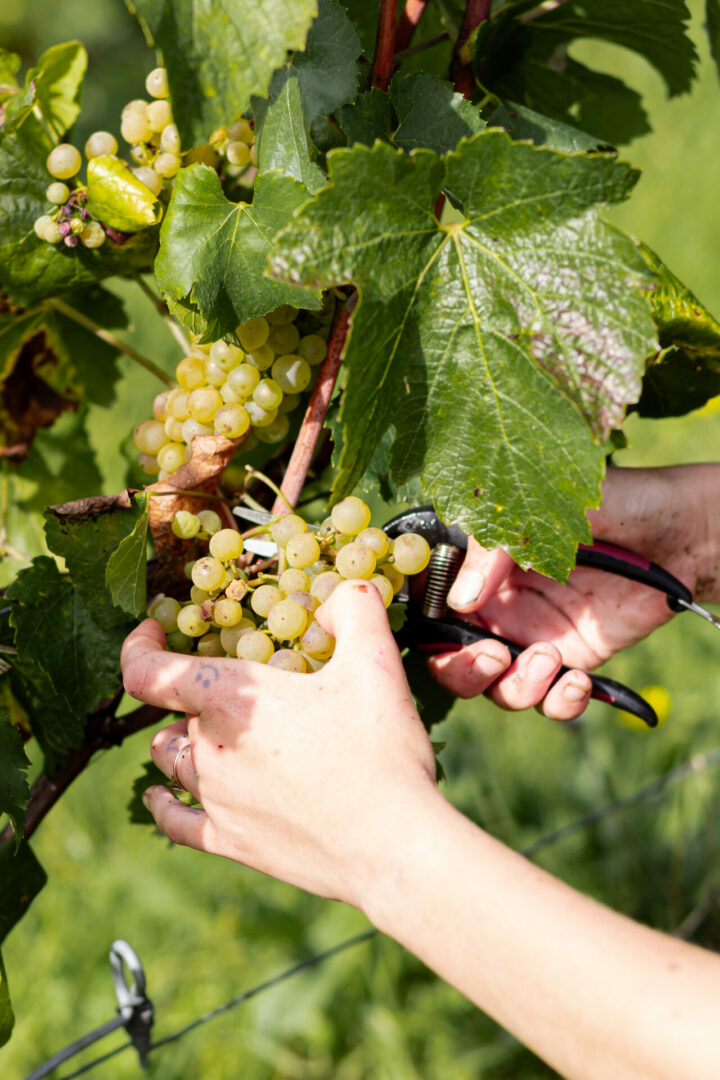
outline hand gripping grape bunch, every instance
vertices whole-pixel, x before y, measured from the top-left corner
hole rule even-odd
[[[244,537],[234,529],[223,528],[219,515],[210,509],[196,514],[180,510],[173,519],[173,532],[182,539],[209,538],[209,554],[185,566],[192,583],[189,602],[183,604],[168,595],[159,597],[150,605],[149,614],[163,626],[169,650],[206,656],[226,656],[259,662],[297,673],[317,672],[333,655],[335,641],[314,618],[315,612],[343,579],[367,579],[376,586],[387,608],[402,588],[405,576],[420,573],[429,564],[430,547],[423,536],[408,532],[391,541],[382,529],[370,526],[371,510],[364,501],[351,495],[338,503],[316,532],[299,516],[290,512],[275,518],[270,525],[251,529],[245,537],[267,532],[279,551],[274,573],[262,562],[253,567],[244,548]]]
[[[221,435],[234,439],[244,437],[243,453],[253,449],[258,440],[270,444],[283,442],[288,436],[290,422],[288,414],[296,408],[304,391],[312,386],[318,365],[324,360],[327,350],[326,339],[332,312],[327,302],[322,312],[306,312],[285,304],[262,317],[252,319],[237,327],[236,335],[243,348],[221,339],[206,345],[195,344],[176,367],[177,388],[159,393],[154,402],[154,419],[143,421],[134,429],[134,441],[140,452],[139,464],[146,473],[165,479],[192,458],[192,439],[197,435]]]
[[[221,163],[225,171],[247,183],[254,179],[256,159],[253,128],[245,118],[239,117],[230,127],[219,129],[212,134],[208,145],[182,152],[179,132],[172,115],[167,74],[165,68],[156,68],[146,77],[146,89],[152,100],[136,99],[126,104],[122,112],[120,130],[122,138],[130,145],[129,156],[136,165],[129,171],[155,198],[171,188],[172,181],[182,165],[203,162],[214,167]],[[88,203],[88,187],[77,180],[82,163],[80,151],[70,143],[61,143],[49,153],[46,164],[49,173],[54,179],[46,189],[46,199],[56,209],[35,219],[34,230],[39,238],[53,244],[63,243],[68,247],[100,248],[108,235],[115,239],[122,239],[117,230],[97,219]],[[111,163],[123,166],[127,164],[118,156],[118,141],[111,132],[95,131],[86,141],[84,150],[87,161],[88,186]],[[105,172],[104,177],[112,184],[113,174]],[[115,177],[119,184],[122,175],[118,172]]]

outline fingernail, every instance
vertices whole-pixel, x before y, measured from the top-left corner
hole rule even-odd
[[[506,668],[507,664],[505,660],[491,654],[480,653],[474,660],[471,667],[471,671],[473,675],[479,678],[490,678],[499,674]]]
[[[566,700],[570,702],[575,703],[580,701],[587,696],[591,688],[590,684],[572,682],[568,682],[563,689],[563,695]]]
[[[547,680],[553,673],[556,669],[558,665],[557,661],[552,655],[545,652],[536,652],[531,658],[528,663],[527,672],[531,680],[537,683],[541,683]]]
[[[142,795],[142,800],[146,807],[149,808],[150,802],[150,790],[145,790]]]
[[[485,584],[485,577],[480,571],[468,569],[459,574],[448,594],[447,603],[454,608],[462,608],[470,606],[480,597]]]

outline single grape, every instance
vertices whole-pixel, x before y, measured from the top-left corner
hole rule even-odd
[[[210,624],[202,618],[200,606],[192,603],[182,607],[177,617],[177,622],[178,628],[181,632],[189,637],[200,637],[209,630]]]
[[[296,602],[305,609],[309,616],[312,616],[319,606],[319,601],[307,591],[303,590],[297,590],[289,594],[288,598]]]
[[[164,596],[157,599],[151,606],[149,610],[149,615],[159,623],[166,634],[171,633],[177,630],[177,617],[181,607],[180,603],[174,598]]]
[[[369,579],[371,583],[375,585],[379,592],[386,608],[390,607],[394,594],[393,587],[388,578],[381,574],[376,574]]]
[[[375,554],[378,561],[386,556],[389,550],[390,542],[389,538],[383,530],[375,527],[370,527],[362,530],[357,536],[357,541],[365,546],[370,548]]]
[[[195,560],[191,560],[186,562],[183,569],[184,575],[188,580],[192,581],[192,569],[194,565]]]
[[[193,438],[200,436],[211,436],[214,432],[213,428],[207,424],[203,424],[193,418],[189,418],[182,423],[182,438],[189,446],[192,442]]]
[[[188,166],[197,163],[206,165],[212,168],[215,168],[219,160],[218,154],[208,144],[194,148],[185,155],[185,164]]]
[[[106,155],[113,156],[117,154],[118,150],[118,143],[114,135],[106,131],[99,130],[91,134],[87,140],[84,147],[85,156],[89,159],[94,157]]]
[[[307,627],[307,612],[303,606],[290,599],[285,599],[276,603],[269,612],[267,618],[268,628],[273,636],[280,640],[291,640],[301,635]]]
[[[279,412],[290,414],[297,406],[301,399],[301,394],[285,394],[279,408]]]
[[[146,166],[151,166],[154,154],[152,149],[144,144],[140,143],[131,147],[130,152],[130,156],[137,165]]]
[[[190,443],[184,445],[184,462],[187,463],[191,461],[193,456],[192,447]]]
[[[280,547],[285,547],[292,538],[306,533],[307,529],[307,523],[298,515],[287,513],[271,524],[270,533],[273,541]]]
[[[81,243],[87,248],[92,249],[98,248],[104,244],[106,239],[106,234],[101,224],[96,221],[89,221],[84,226],[80,234]]]
[[[158,475],[159,471],[159,467],[155,456],[149,455],[141,452],[138,459],[138,463],[141,469],[148,475]]]
[[[156,420],[146,420],[136,426],[133,433],[134,442],[140,451],[156,457],[160,449],[169,442],[162,423]]]
[[[243,362],[244,355],[241,349],[234,345],[223,340],[217,340],[211,345],[210,352],[210,357],[213,362],[226,372],[229,372]]]
[[[295,673],[307,673],[307,667],[306,661],[300,653],[289,649],[279,649],[270,658],[267,666]]]
[[[168,414],[180,420],[186,420],[189,416],[188,405],[189,395],[189,391],[180,389],[168,390],[167,408]]]
[[[267,663],[274,652],[274,645],[268,636],[259,631],[252,631],[241,636],[237,642],[236,649],[236,654],[239,659]]]
[[[287,325],[293,322],[298,314],[298,309],[290,305],[284,304],[275,309],[266,316],[267,321],[272,325]]]
[[[265,344],[268,338],[270,328],[268,323],[263,317],[251,319],[237,327],[236,333],[241,343],[243,349],[247,352],[251,352],[259,348]]]
[[[328,660],[333,654],[335,647],[335,639],[322,628],[319,623],[313,620],[302,635],[300,643],[302,649],[308,656],[318,660]]]
[[[221,641],[226,652],[233,656],[236,656],[236,648],[238,640],[245,634],[255,631],[256,628],[255,623],[244,614],[238,623],[231,627],[223,627],[220,633]]]
[[[181,152],[181,142],[178,129],[176,123],[170,123],[161,131],[160,142],[160,149],[164,152],[171,153],[179,156]]]
[[[225,153],[229,162],[233,165],[241,167],[248,165],[251,159],[250,150],[249,146],[245,143],[240,141],[232,141],[227,144]]]
[[[215,363],[212,359],[208,359],[205,363],[204,371],[206,383],[220,390],[226,381],[227,377],[227,373],[219,364]]]
[[[62,238],[57,223],[48,215],[43,215],[34,221],[34,230],[39,239],[52,243],[56,243]],[[57,233],[57,239],[54,238]]]
[[[344,547],[338,554],[336,560],[336,570],[346,579],[358,578],[365,579],[369,578],[374,574],[376,562],[375,554],[371,549],[357,542],[352,542]]]
[[[168,437],[172,441],[179,442],[184,441],[184,422],[172,417],[168,417],[164,423],[164,429]]]
[[[160,99],[153,101],[146,107],[145,114],[146,120],[153,133],[161,133],[168,125],[172,123],[172,111],[169,101]]]
[[[249,400],[245,406],[251,423],[254,427],[259,428],[271,424],[275,419],[277,415],[277,409],[270,410],[266,410],[257,405],[253,400]]]
[[[167,179],[174,177],[181,167],[181,160],[177,155],[165,152],[162,152],[156,159],[153,164],[154,171],[162,178]]]
[[[212,510],[208,509],[199,512],[197,516],[200,521],[203,531],[211,535],[215,533],[222,528],[222,520],[219,514]]]
[[[233,123],[227,130],[228,139],[245,142],[249,144],[254,141],[254,133],[250,124],[245,120],[241,118]]]
[[[295,325],[291,324],[271,325],[267,339],[267,343],[277,355],[293,354],[298,345],[300,338],[300,334]]]
[[[324,360],[327,353],[327,345],[324,339],[320,335],[314,334],[310,334],[301,337],[297,350],[299,354],[306,362],[312,366],[319,365]]]
[[[250,602],[253,611],[262,617],[266,618],[273,606],[282,599],[282,595],[279,589],[271,585],[261,585],[255,589],[251,597]]]
[[[304,571],[297,569],[288,569],[281,574],[278,581],[278,586],[283,593],[287,596],[292,593],[299,591],[306,592],[310,587],[310,581],[308,576]]]
[[[148,141],[153,133],[147,121],[144,110],[143,112],[135,111],[128,112],[122,117],[120,130],[123,139],[129,144],[144,143]]]
[[[282,400],[283,395],[283,391],[274,379],[267,378],[261,380],[255,388],[253,392],[253,401],[263,409],[270,411],[278,408]]]
[[[70,228],[72,236],[79,236],[84,230],[85,226],[82,220],[78,218],[73,218],[70,222]]]
[[[310,383],[312,374],[309,364],[298,355],[288,354],[277,359],[272,366],[272,376],[282,391],[288,393],[299,393],[305,390]]]
[[[331,514],[332,521],[336,530],[347,535],[356,535],[369,526],[371,515],[370,509],[364,501],[354,496],[348,496],[333,507]]]
[[[225,570],[220,561],[212,556],[205,556],[195,562],[192,571],[192,580],[195,585],[208,592],[212,592],[220,588],[225,583]]]
[[[219,409],[214,418],[214,429],[215,433],[231,439],[240,438],[250,428],[250,417],[246,408],[240,404],[226,404]]]
[[[236,393],[228,382],[225,382],[219,389],[223,402],[227,405],[241,404],[246,400],[246,396],[241,396]]]
[[[180,538],[187,540],[197,535],[201,528],[201,521],[196,515],[188,511],[180,510],[175,513],[171,527],[174,534]]]
[[[198,656],[225,657],[225,650],[222,644],[220,634],[216,633],[208,633],[198,640],[197,652]]]
[[[167,72],[164,67],[157,67],[150,72],[145,81],[145,85],[148,93],[155,98],[167,98],[170,94]]]
[[[190,348],[188,355],[201,359],[205,362],[209,356],[211,345],[210,343],[201,343],[198,341],[194,341]],[[191,339],[193,339],[194,335],[191,335]]]
[[[239,532],[230,528],[222,528],[211,537],[209,544],[210,555],[223,562],[233,561],[239,557],[244,547],[243,539]]]
[[[259,371],[264,371],[270,368],[275,358],[275,354],[269,345],[264,345],[248,353],[246,357],[246,362],[254,367]]]
[[[341,575],[334,571],[328,570],[322,572],[313,578],[310,589],[311,595],[317,598],[320,603],[324,603],[342,580]]]
[[[405,580],[404,574],[400,573],[394,565],[389,563],[385,563],[379,568],[382,575],[386,577],[392,586],[395,595],[403,588]]]
[[[231,627],[237,625],[243,617],[243,610],[241,604],[230,598],[223,597],[216,602],[213,615],[215,623],[222,627]]]
[[[51,175],[62,181],[76,175],[81,167],[82,159],[79,151],[69,143],[62,143],[55,147],[49,154],[46,160],[46,166]]]
[[[146,166],[139,166],[131,171],[137,179],[147,187],[151,191],[153,195],[158,195],[162,189],[162,178],[153,169]]]
[[[343,533],[336,533],[334,541],[334,546],[337,552],[339,551],[344,547],[353,542],[355,538],[353,536]]]
[[[193,584],[190,591],[190,597],[193,603],[201,607],[206,602],[213,599],[211,593]]]
[[[156,395],[153,404],[153,415],[158,421],[163,422],[168,418],[168,400],[172,391],[163,391]]]
[[[320,554],[320,546],[316,538],[309,532],[290,538],[286,548],[286,557],[291,568],[304,569],[316,562]]]
[[[287,436],[289,431],[290,423],[288,416],[283,413],[279,413],[273,421],[256,429],[257,438],[263,443],[274,444],[284,441]]]
[[[419,534],[409,532],[400,535],[393,542],[391,551],[396,568],[403,574],[416,574],[424,570],[430,559],[431,549],[424,537]]]
[[[217,390],[211,387],[202,387],[192,391],[189,398],[188,405],[189,412],[191,417],[201,423],[210,423],[223,404],[221,396]]]
[[[148,102],[143,99],[133,99],[124,106],[121,113],[121,119],[132,113],[138,113],[144,116]]]
[[[59,205],[64,204],[70,196],[70,188],[64,182],[58,181],[50,184],[46,190],[46,198],[54,204]]]
[[[252,365],[245,363],[241,363],[240,365],[231,370],[227,377],[227,383],[238,396],[243,400],[249,399],[260,380],[260,375],[257,369]]]
[[[178,630],[167,635],[166,640],[166,645],[169,650],[177,653],[186,654],[190,652],[192,648],[192,638]]]
[[[157,458],[160,469],[170,475],[176,471],[185,464],[185,445],[173,442],[165,445],[158,451]]]

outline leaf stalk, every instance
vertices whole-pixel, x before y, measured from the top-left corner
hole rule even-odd
[[[381,0],[379,13],[375,52],[372,70],[372,86],[387,91],[393,72],[394,64],[397,6],[399,0]]]

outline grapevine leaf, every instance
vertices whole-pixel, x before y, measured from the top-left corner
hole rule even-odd
[[[114,694],[118,683],[120,646],[129,627],[127,621],[120,623],[116,614],[108,618],[105,588],[95,593],[92,605],[86,602],[78,587],[58,570],[54,560],[40,555],[27,569],[23,569],[6,592],[6,597],[14,602],[10,624],[15,628],[17,646],[21,655],[41,667],[53,684],[56,693],[74,718],[79,719],[93,709],[101,698]],[[86,581],[83,592],[90,595],[90,588]]]
[[[716,65],[720,72],[720,0],[706,0],[706,28],[709,40],[710,50]]]
[[[205,325],[204,340],[209,341],[234,332],[238,324],[287,303],[300,307],[315,308],[320,306],[319,294],[315,290],[300,289],[270,280],[264,273],[273,238],[307,196],[307,190],[295,180],[276,174],[260,174],[256,179],[253,204],[228,202],[215,171],[204,165],[196,165],[179,172],[161,231],[161,245],[155,266],[159,287],[173,300],[190,303],[203,318]]]
[[[158,223],[162,215],[161,203],[145,184],[138,179],[122,161],[111,155],[100,155],[89,159],[87,167],[87,209],[102,222],[120,231],[131,233]]]
[[[64,134],[72,127],[80,112],[80,101],[87,64],[87,52],[80,42],[72,41],[50,47],[40,58],[36,67],[29,69],[26,78],[26,87],[34,92],[34,105],[40,112],[45,125],[54,140],[59,142]]]
[[[1,951],[0,953],[0,1046],[4,1045],[9,1039],[11,1035],[15,1020],[12,1008],[8,987],[6,971]]]
[[[351,144],[358,143],[372,145],[376,139],[391,141],[391,131],[394,126],[394,112],[388,95],[374,86],[371,90],[361,93],[353,104],[344,106],[338,110],[338,121]]]
[[[359,36],[347,14],[335,0],[318,0],[318,15],[311,25],[304,50],[295,52],[288,62],[289,71],[297,75],[300,87],[303,112],[308,126],[317,118],[334,112],[337,108],[354,99],[357,93],[359,69],[357,59],[362,50]]]
[[[4,49],[0,48],[0,100],[17,88],[17,82],[16,77],[21,65],[21,59],[19,55]]]
[[[656,288],[649,293],[650,307],[659,332],[661,351],[649,361],[644,378],[642,395],[636,407],[641,415],[655,418],[682,415],[699,407],[720,393],[720,325],[687,287],[679,280],[653,251],[644,244],[639,244],[640,251],[656,279]]]
[[[56,754],[66,753],[69,748],[77,745],[82,741],[85,719],[85,715],[75,715],[69,711],[63,699],[59,698],[52,680],[39,664],[24,657],[15,657],[10,675],[12,692],[28,717],[32,731],[47,758],[51,758]],[[45,771],[49,771],[46,764]]]
[[[45,193],[50,179],[45,163],[52,144],[35,116],[30,114],[22,123],[9,125],[0,135],[0,286],[18,304],[28,306],[47,297],[69,292],[115,274],[128,274],[151,267],[157,244],[157,229],[145,229],[119,244],[109,238],[101,247],[91,250],[81,245],[70,249],[63,244],[54,245],[41,240],[35,234],[33,224],[38,217],[58,210],[46,200]]]
[[[433,725],[439,723],[446,718],[456,701],[455,696],[441,686],[429,673],[425,656],[414,649],[407,649],[402,656],[406,676],[421,719],[429,732]]]
[[[106,584],[111,594],[113,603],[133,617],[142,617],[146,608],[146,576],[148,524],[147,499],[143,494],[133,498],[137,515],[134,529],[119,544],[108,560],[105,577]]]
[[[258,126],[258,164],[262,173],[277,171],[300,182],[311,192],[315,192],[327,182],[322,170],[311,161],[310,146],[301,100],[300,85],[297,76],[288,76],[266,108],[256,109],[256,119],[262,111],[262,122]]]
[[[143,764],[141,773],[132,783],[132,795],[127,804],[128,818],[131,824],[155,825],[155,820],[143,801],[142,795],[149,787],[159,785],[167,785],[168,781],[167,777],[151,759]]]
[[[393,141],[398,147],[409,150],[419,147],[431,149],[440,154],[455,148],[462,137],[470,137],[486,126],[478,110],[462,94],[454,92],[450,83],[426,74],[419,73],[410,75],[395,75],[389,89],[389,95],[396,112],[398,124],[393,136]]]
[[[209,3],[205,0],[126,0],[131,11],[139,15],[151,42],[162,51],[170,85],[173,109],[184,146],[205,143],[212,132],[246,109],[252,95],[266,95],[274,71],[285,62],[287,51],[302,49],[317,8],[317,0],[237,0]]]
[[[328,158],[331,184],[306,205],[278,238],[271,260],[271,271],[285,280],[321,287],[354,281],[363,299],[354,314],[346,359],[349,375],[341,413],[345,436],[335,496],[351,491],[390,424],[397,430],[392,456],[392,478],[402,483],[419,474],[443,519],[457,522],[487,547],[504,546],[520,564],[561,578],[572,568],[576,543],[589,535],[584,509],[597,504],[603,468],[602,447],[593,444],[588,423],[600,444],[639,394],[644,359],[658,348],[646,300],[636,286],[647,283],[646,272],[630,240],[599,220],[596,203],[623,200],[637,176],[610,156],[566,155],[511,141],[502,131],[485,130],[443,158],[423,149],[408,157],[381,143],[334,151]],[[442,226],[432,212],[438,194],[446,185],[464,203],[466,221]]]
[[[47,508],[45,527],[48,545],[54,553],[61,556],[84,603],[104,626],[123,625],[127,623],[128,603],[136,601],[142,589],[137,579],[140,573],[144,576],[147,517],[147,499],[144,494],[132,495],[126,491],[117,496],[91,498]],[[138,613],[134,606],[129,612],[132,617]],[[142,555],[138,550],[138,540],[142,545]],[[110,585],[110,595],[105,589]]]
[[[611,151],[612,147],[598,138],[587,134],[577,128],[510,101],[497,103],[487,117],[487,126],[502,127],[514,139],[519,140],[528,139],[536,145],[571,153],[578,152]]]
[[[15,853],[12,845],[4,844],[0,849],[0,944],[7,935],[26,913],[32,901],[39,893],[47,881],[47,876],[27,842],[23,842]]]
[[[26,774],[30,764],[25,751],[20,733],[6,716],[0,716],[0,814],[7,814],[12,824],[15,836],[16,851],[21,842],[26,816],[26,805],[30,795],[30,790]]]

